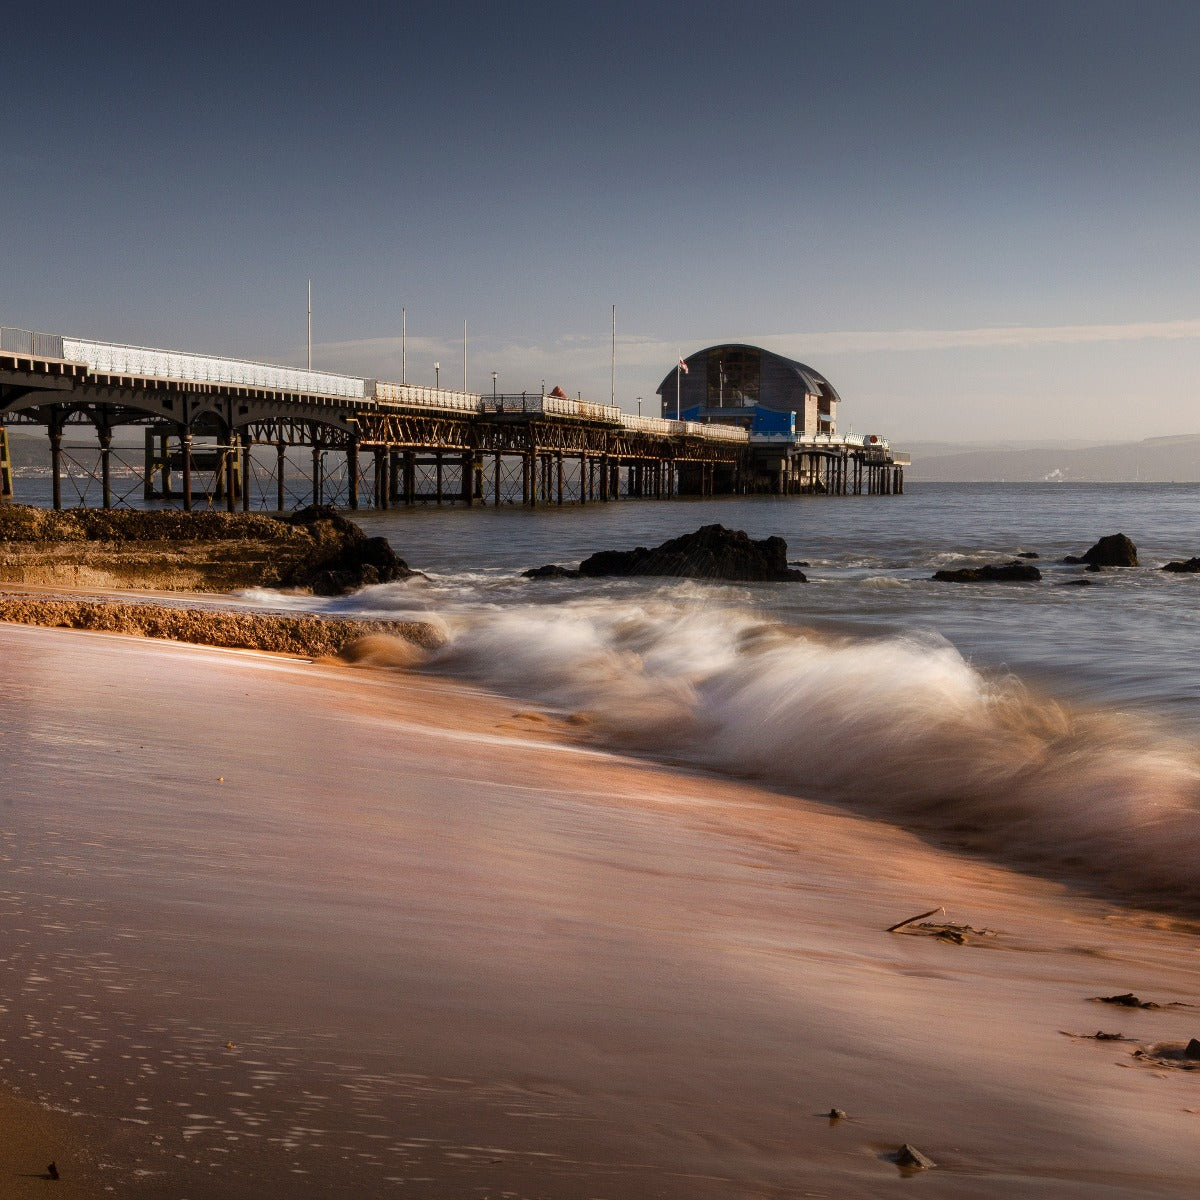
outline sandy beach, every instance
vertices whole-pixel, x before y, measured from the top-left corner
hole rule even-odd
[[[459,684],[414,674],[80,632],[0,624],[5,677],[0,765],[4,775],[0,944],[4,1084],[39,1124],[17,1119],[25,1141],[3,1140],[4,1194],[43,1195],[45,1164],[70,1162],[56,1194],[169,1197],[466,1196],[585,1198],[875,1197],[906,1186],[935,1197],[1184,1197],[1195,1193],[1200,1078],[1180,1052],[1200,1031],[1195,931],[1184,922],[1120,906],[940,848],[879,822],[744,783],[609,753],[580,742],[587,729]],[[968,927],[964,944],[895,922],[940,907],[932,920]],[[891,1159],[908,1142],[937,1164],[913,1175]],[[1160,1007],[1130,1009],[1094,999],[1129,992]]]

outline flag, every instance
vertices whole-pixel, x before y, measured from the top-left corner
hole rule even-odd
[[[689,369],[686,362],[681,358],[679,360],[679,368],[685,373],[689,373]]]

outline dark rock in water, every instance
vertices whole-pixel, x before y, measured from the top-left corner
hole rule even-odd
[[[1094,585],[1094,581],[1088,578],[1079,578],[1063,582],[1059,586],[1085,587]]]
[[[1078,564],[1085,563],[1095,567],[1116,566],[1138,566],[1136,547],[1133,542],[1123,534],[1119,533],[1103,537],[1081,557],[1067,556],[1063,561],[1070,564]]]
[[[315,542],[313,550],[291,569],[282,581],[284,586],[310,588],[315,595],[334,596],[368,585],[407,579],[419,574],[396,555],[385,538],[367,536],[361,528],[340,515],[333,506],[311,505],[287,517],[287,523],[306,527]]]
[[[529,569],[522,573],[522,577],[533,579],[564,578],[580,578],[580,571],[566,568],[553,564],[549,564],[541,567]]]
[[[1037,559],[1041,556],[1036,552],[1019,552],[1017,555],[1018,558],[1027,559]]]
[[[1163,571],[1175,573],[1200,573],[1200,557],[1194,557],[1183,562],[1178,560],[1169,562],[1162,567]]]
[[[717,523],[666,542],[653,549],[639,547],[631,551],[602,551],[584,560],[580,566],[580,574],[587,577],[632,576],[662,576],[751,582],[806,581],[803,573],[788,566],[786,541],[778,536],[753,541],[744,531],[729,530]]]
[[[927,1169],[937,1166],[934,1162],[916,1148],[906,1143],[894,1154],[894,1160],[898,1166],[914,1169]]]
[[[1039,581],[1042,577],[1039,569],[1028,563],[1014,561],[1006,564],[989,564],[984,566],[945,570],[940,570],[932,577],[934,581],[947,582],[1032,582]]]
[[[1183,1052],[1185,1058],[1193,1060],[1200,1060],[1200,1039],[1192,1038],[1188,1043]]]

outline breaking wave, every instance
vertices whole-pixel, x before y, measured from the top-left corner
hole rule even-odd
[[[840,638],[766,622],[760,615],[712,603],[713,592],[676,590],[613,602],[609,597],[446,616],[449,641],[434,657],[434,664],[565,711],[587,711],[590,726],[613,745],[761,780],[808,797],[831,799],[1017,864],[1097,882],[1129,899],[1153,900],[1200,913],[1200,755],[1144,719],[1115,711],[1078,708],[1038,696],[1011,676],[983,674],[938,637]]]

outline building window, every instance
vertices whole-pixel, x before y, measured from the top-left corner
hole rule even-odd
[[[737,347],[718,347],[708,351],[707,372],[707,395],[706,402],[709,407],[749,407],[758,403],[760,393],[761,357],[757,350]]]

